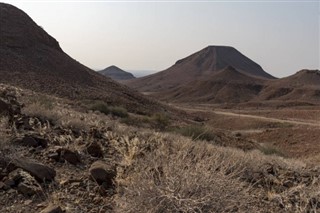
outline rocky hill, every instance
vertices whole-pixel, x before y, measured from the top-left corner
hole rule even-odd
[[[104,77],[73,59],[62,50],[58,42],[33,21],[28,15],[21,10],[9,4],[0,3],[0,83],[5,83],[26,88],[45,93],[57,95],[74,99],[100,99],[105,101],[111,105],[121,106],[126,108],[130,111],[138,111],[142,113],[149,113],[153,111],[161,111],[163,107],[135,92],[123,85],[121,85],[110,79]]]
[[[114,80],[119,81],[124,80],[135,79],[134,75],[131,73],[125,71],[121,69],[116,66],[113,65],[97,72],[105,76],[112,78]]]
[[[159,93],[158,96],[175,102],[212,103],[236,103],[245,102],[253,99],[258,96],[258,95],[264,87],[267,81],[267,80],[244,74],[231,66],[229,66],[219,71],[207,76],[190,82],[177,88],[169,89],[168,92]]]
[[[305,101],[320,102],[320,70],[309,70],[305,69],[300,71],[299,71],[293,75],[272,81],[271,80],[261,93],[259,97],[260,100],[284,100],[282,101],[291,100],[298,100]]]
[[[207,77],[229,66],[233,67],[239,71],[245,74],[267,79],[273,79],[275,78],[263,70],[260,65],[259,65],[232,47],[224,46],[209,46],[183,59],[179,60],[171,67],[163,71],[148,76],[124,82],[129,86],[134,88],[142,92],[163,92],[169,89],[176,88],[192,81]]]

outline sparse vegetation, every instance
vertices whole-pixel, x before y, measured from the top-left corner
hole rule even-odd
[[[285,154],[281,151],[275,147],[269,144],[265,144],[261,145],[259,150],[266,155],[275,155],[285,157]]]
[[[88,108],[94,111],[98,111],[106,115],[110,114],[117,117],[124,118],[128,117],[129,115],[126,109],[120,106],[108,106],[105,102],[101,101],[95,101],[95,103]]]
[[[105,103],[101,101],[97,101],[88,108],[94,111],[98,111],[107,115],[110,113],[110,110],[106,103]]]
[[[157,113],[151,116],[141,115],[136,115],[128,117],[123,117],[125,118],[121,119],[121,122],[131,126],[140,127],[147,127],[162,131],[167,130],[170,125],[170,117],[165,114],[161,113]]]
[[[164,130],[170,123],[170,119],[166,114],[162,113],[157,113],[153,115],[150,119],[151,123],[153,123],[154,127],[157,129]]]
[[[125,118],[129,116],[129,115],[126,109],[122,107],[117,106],[115,107],[110,107],[109,109],[111,114],[118,117],[123,118]]]
[[[38,102],[35,102],[23,108],[23,112],[28,115],[30,116],[34,116],[40,118],[45,118],[51,122],[52,123],[58,123],[61,117],[57,111],[52,108],[48,108],[44,105]]]
[[[46,109],[50,110],[54,108],[54,102],[53,98],[50,98],[46,95],[40,94],[35,96],[34,96],[30,98],[30,103],[32,104],[39,105]]]
[[[182,127],[180,128],[174,129],[174,131],[184,136],[190,137],[194,140],[200,140],[213,141],[216,139],[216,135],[211,132],[210,130],[200,125],[191,125],[189,126]]]
[[[42,199],[64,206],[63,200],[71,203],[67,208],[71,211],[93,211],[138,212],[259,212],[267,209],[273,212],[317,212],[320,207],[320,168],[313,166],[307,166],[302,162],[280,157],[274,148],[265,146],[264,150],[248,151],[216,146],[220,143],[207,143],[206,141],[215,141],[218,133],[213,133],[201,125],[182,127],[173,131],[191,138],[187,138],[167,132],[156,132],[150,129],[141,128],[137,129],[133,126],[119,125],[118,121],[99,113],[85,113],[77,111],[60,99],[51,110],[37,102],[27,104],[22,111],[29,116],[29,122],[34,132],[48,141],[48,148],[42,148],[39,154],[11,144],[11,154],[30,157],[47,164],[54,168],[61,177],[59,188],[52,184],[46,185],[40,184],[42,189],[46,194]],[[100,160],[109,159],[106,161],[116,167],[117,174],[114,180],[116,188],[102,193],[96,182],[90,179],[87,168],[96,158],[91,156],[83,149],[94,141],[98,142],[93,147],[99,146],[104,157]],[[78,153],[84,167],[74,167],[69,163],[57,161],[52,162],[48,157],[56,146],[60,147],[71,155]],[[140,123],[149,126],[161,124],[169,125],[162,116],[134,116],[120,119],[127,122]],[[6,135],[16,136],[27,133],[22,128],[12,131],[7,119],[3,118],[0,123],[0,138]],[[27,198],[16,196],[14,200],[12,195],[7,195],[6,191],[0,190],[0,195],[4,195],[0,202],[9,203],[7,212],[15,212],[19,208],[11,203],[16,199],[23,204]],[[49,124],[46,120],[53,117],[49,112],[54,113],[55,123]],[[36,206],[44,200],[36,200],[28,206]],[[23,96],[23,100],[28,100],[28,96]],[[218,140],[228,140],[226,136]],[[42,122],[36,122],[41,117]],[[71,202],[76,199],[78,203]]]

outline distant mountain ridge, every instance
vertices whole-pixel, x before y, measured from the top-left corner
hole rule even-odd
[[[136,77],[131,73],[127,72],[121,69],[114,65],[113,65],[97,72],[105,76],[112,78],[112,79],[117,81],[133,79]]]
[[[248,58],[232,47],[220,46],[209,46],[187,57],[177,61],[175,64],[166,70],[144,77],[123,82],[141,92],[144,92],[162,100],[171,102],[214,103],[241,103],[253,101],[284,101],[320,103],[320,74],[319,70],[302,70],[291,76],[285,78],[277,79],[266,72],[259,65]]]

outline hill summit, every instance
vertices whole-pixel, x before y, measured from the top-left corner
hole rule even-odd
[[[268,78],[273,78],[272,76],[264,71],[261,66],[256,63],[244,55],[233,47],[227,46],[209,46],[183,59],[177,61],[175,65],[181,66],[186,65],[192,65],[198,68],[196,72],[205,73],[209,73],[221,70],[229,66],[233,67],[236,69],[244,72],[251,75],[256,76]]]
[[[135,78],[133,74],[125,71],[116,66],[113,65],[97,72],[103,75],[111,78],[118,81],[125,80],[133,79]]]

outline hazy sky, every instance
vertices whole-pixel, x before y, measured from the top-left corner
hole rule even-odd
[[[263,1],[201,1],[168,1],[164,2],[158,1],[151,2],[145,1],[123,2],[108,1],[3,1],[13,4],[26,12],[37,24],[41,26],[51,35],[57,39],[65,52],[80,62],[93,69],[101,69],[113,64],[125,70],[153,70],[158,71],[166,69],[177,61],[209,45],[223,45],[232,46],[262,66],[266,71],[275,76],[280,77],[286,76],[304,68],[320,68],[319,42],[320,16],[320,8],[319,1],[281,1]]]

